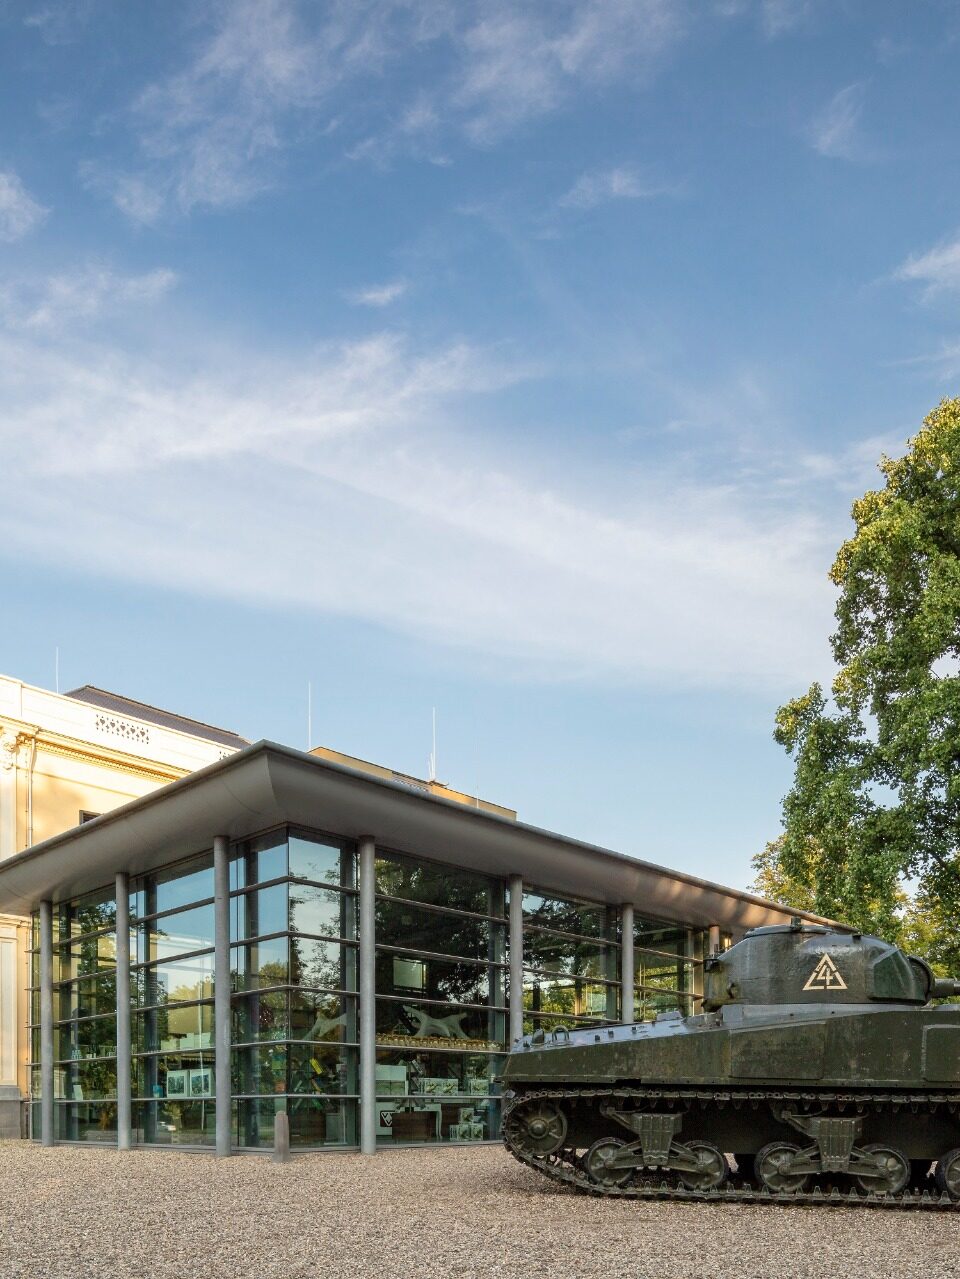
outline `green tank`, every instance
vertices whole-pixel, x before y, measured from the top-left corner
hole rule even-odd
[[[649,1198],[708,1198],[783,1202],[837,1200],[886,1206],[954,1206],[960,1198],[960,1005],[931,1002],[960,994],[960,980],[936,978],[927,964],[879,938],[793,921],[789,926],[759,928],[705,962],[702,1013],[688,1017],[672,1012],[647,1023],[535,1032],[516,1042],[504,1068],[504,1143],[518,1159],[555,1180],[598,1195]]]

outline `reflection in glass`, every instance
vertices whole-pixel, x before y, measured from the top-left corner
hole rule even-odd
[[[341,868],[341,850],[339,845],[291,834],[289,838],[289,874],[294,878],[335,885],[350,886],[350,878],[343,879]]]
[[[81,1103],[58,1104],[55,1108],[55,1134],[59,1141],[96,1141],[116,1143],[116,1133],[117,1107],[115,1102],[93,1104]]]
[[[326,987],[336,989],[356,989],[356,950],[352,947],[342,946],[338,943],[306,938],[295,934],[290,937],[291,957],[291,983],[303,987]]]
[[[212,998],[214,987],[214,955],[209,952],[178,960],[169,960],[141,970],[139,975],[141,983],[141,1003],[146,1005],[203,1000]]]
[[[212,1099],[186,1100],[172,1098],[134,1103],[133,1110],[134,1142],[144,1144],[210,1146],[215,1143],[215,1103]]]
[[[405,948],[479,959],[488,959],[492,930],[499,932],[503,925],[493,924],[486,920],[422,909],[406,901],[392,901],[378,899],[376,906],[376,932],[378,944],[400,946]]]
[[[213,897],[214,889],[212,857],[208,854],[185,865],[157,875],[151,878],[151,888],[147,895],[147,908],[151,913],[173,910]]]
[[[356,898],[352,895],[304,885],[290,885],[290,930],[301,933],[351,938],[356,936]]]
[[[172,957],[214,945],[214,907],[211,903],[205,906],[197,907],[155,919],[141,925],[137,960],[142,963]]]
[[[288,940],[286,935],[231,949],[231,961],[235,990],[286,984],[288,977]]]
[[[283,882],[261,890],[254,890],[233,898],[231,902],[231,912],[233,920],[232,935],[234,939],[249,938],[287,931],[288,923],[287,885]]]

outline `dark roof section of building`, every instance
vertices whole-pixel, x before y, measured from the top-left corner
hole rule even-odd
[[[715,924],[737,933],[759,925],[787,923],[794,913],[819,924],[829,922],[746,893],[428,794],[284,746],[263,741],[0,862],[0,909],[27,915],[44,898],[60,901],[106,885],[119,870],[135,876],[211,846],[215,835],[238,840],[286,822],[332,832],[351,839],[373,837],[389,848],[497,876],[521,874],[526,882],[542,890],[614,904],[632,902],[642,916],[704,927]]]
[[[89,685],[85,685],[64,694],[69,697],[109,711],[119,715],[124,715],[238,750],[251,744],[248,740],[229,730],[219,728]]]

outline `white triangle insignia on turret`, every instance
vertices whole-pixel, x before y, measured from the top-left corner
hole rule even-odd
[[[828,954],[824,954],[818,962],[803,988],[806,991],[817,990],[830,991],[847,990],[846,984],[832,959]]]

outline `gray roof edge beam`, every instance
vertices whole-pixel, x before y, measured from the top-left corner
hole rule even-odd
[[[829,922],[734,889],[476,809],[277,744],[261,741],[96,819],[51,838],[0,863],[0,910],[29,911],[46,895],[61,900],[109,882],[118,870],[137,875],[210,846],[215,835],[243,838],[285,821],[350,838],[373,835],[381,846],[497,876],[521,873],[526,881],[548,891],[615,904],[632,901],[639,915],[706,927],[714,923],[732,931],[784,921],[797,912],[813,922]]]

